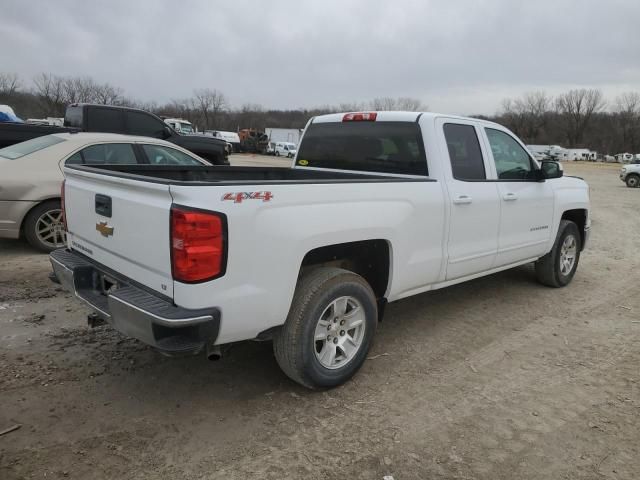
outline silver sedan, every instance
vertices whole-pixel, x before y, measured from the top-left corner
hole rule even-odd
[[[107,164],[195,165],[210,165],[207,161],[171,143],[152,138],[100,133],[62,133],[40,137],[0,149],[0,238],[24,238],[36,249],[48,252],[65,245],[64,223],[61,205],[61,186],[63,178],[63,165],[68,164],[84,164],[88,165]]]

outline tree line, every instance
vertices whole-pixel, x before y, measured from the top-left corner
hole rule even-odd
[[[262,131],[265,127],[302,128],[312,116],[333,112],[371,110],[398,110],[421,111],[429,108],[418,99],[407,97],[381,97],[366,101],[288,110],[266,109],[258,104],[248,103],[238,107],[232,106],[221,91],[209,88],[195,89],[191,97],[162,103],[152,102],[141,102],[126,96],[122,88],[98,82],[87,76],[60,76],[48,73],[38,74],[28,85],[16,73],[0,73],[0,104],[10,104],[21,118],[62,117],[69,103],[83,102],[136,107],[152,112],[160,116],[182,118],[190,121],[201,130],[226,130],[235,131],[241,128],[254,128]],[[501,123],[512,130],[528,144],[556,144],[570,148],[588,148],[603,153],[640,153],[640,92],[625,92],[608,103],[600,89],[573,89],[554,97],[543,91],[528,92],[519,97],[503,99],[499,113],[491,116],[479,115],[475,116]]]
[[[507,126],[528,144],[555,144],[571,148],[587,148],[603,153],[613,154],[620,153],[640,153],[640,92],[624,92],[608,103],[599,89],[571,89],[555,98],[542,91],[529,92],[518,98],[504,100],[499,114],[490,119]]]

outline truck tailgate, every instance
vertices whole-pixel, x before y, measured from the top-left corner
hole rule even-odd
[[[65,168],[65,205],[68,233],[68,244],[72,249],[117,272],[166,296],[173,298],[173,285],[170,252],[170,211],[172,200],[168,185],[97,174]]]

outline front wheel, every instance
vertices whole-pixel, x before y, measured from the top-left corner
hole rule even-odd
[[[640,176],[639,176],[635,174],[632,174],[628,175],[625,181],[627,187],[633,188],[637,188],[640,184]]]
[[[549,253],[539,259],[535,264],[536,275],[539,282],[550,287],[562,287],[568,285],[571,281],[577,269],[579,261],[581,248],[581,238],[579,230],[577,226],[574,222],[562,219],[558,232],[556,240],[552,249]]]
[[[277,362],[287,376],[308,388],[328,388],[338,386],[352,377],[362,365],[370,348],[377,324],[377,307],[375,295],[367,282],[360,276],[352,272],[337,268],[321,267],[304,274],[298,283],[290,311],[283,328],[274,336],[274,351]]]

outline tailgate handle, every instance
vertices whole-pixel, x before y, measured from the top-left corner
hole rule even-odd
[[[95,194],[95,212],[100,215],[111,218],[112,214],[112,200],[109,196],[101,194]]]

